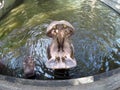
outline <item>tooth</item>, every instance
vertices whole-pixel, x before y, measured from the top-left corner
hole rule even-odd
[[[63,26],[65,29],[67,27],[64,23]]]
[[[58,33],[58,29],[57,28],[56,33]]]
[[[53,26],[53,29],[57,28],[55,27],[57,26]]]

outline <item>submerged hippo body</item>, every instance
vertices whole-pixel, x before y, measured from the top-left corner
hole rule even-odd
[[[63,20],[61,21],[55,21],[50,24],[47,29],[47,36],[51,37],[53,39],[51,44],[48,47],[47,51],[48,57],[48,61],[46,62],[46,66],[47,68],[56,69],[68,69],[76,66],[76,61],[74,57],[74,48],[71,42],[70,41],[70,37],[74,32],[74,27],[68,22]]]
[[[0,59],[0,70],[5,67],[5,66],[1,61]]]
[[[35,74],[35,73],[34,69],[35,65],[34,61],[32,57],[27,57],[23,62],[23,66],[24,74],[25,78],[30,78],[34,76]]]
[[[5,71],[6,67],[2,62],[0,59],[0,74],[5,72],[4,69]]]

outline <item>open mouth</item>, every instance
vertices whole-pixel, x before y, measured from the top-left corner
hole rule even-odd
[[[58,48],[60,52],[60,48],[63,52],[64,50],[63,49],[64,45],[65,35],[64,30],[60,30],[58,33],[57,38]]]
[[[74,27],[68,22],[64,20],[60,20],[62,21],[54,21],[48,26],[46,35],[50,37],[54,40],[53,41],[50,46],[50,48],[48,48],[48,53],[49,51],[48,55],[52,56],[47,58],[50,59],[46,62],[46,66],[47,68],[56,69],[67,69],[72,68],[76,66],[76,60],[74,58],[73,51],[74,53],[73,47],[70,41],[69,40],[70,38],[69,37],[73,34],[74,30]],[[56,56],[58,57],[60,58],[56,58]],[[67,57],[64,57],[65,56]]]

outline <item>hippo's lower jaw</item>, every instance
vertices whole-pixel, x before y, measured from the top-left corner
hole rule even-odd
[[[75,59],[67,59],[63,62],[61,62],[63,61],[59,62],[53,59],[49,59],[51,60],[48,60],[45,64],[47,68],[52,69],[69,69],[75,67],[76,67],[77,64]]]

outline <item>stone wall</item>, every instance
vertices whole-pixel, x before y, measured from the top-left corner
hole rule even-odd
[[[0,0],[0,19],[6,15],[11,9],[18,5],[22,2],[24,1],[22,0]]]
[[[120,14],[120,0],[99,0],[101,1],[113,9],[119,14]]]

